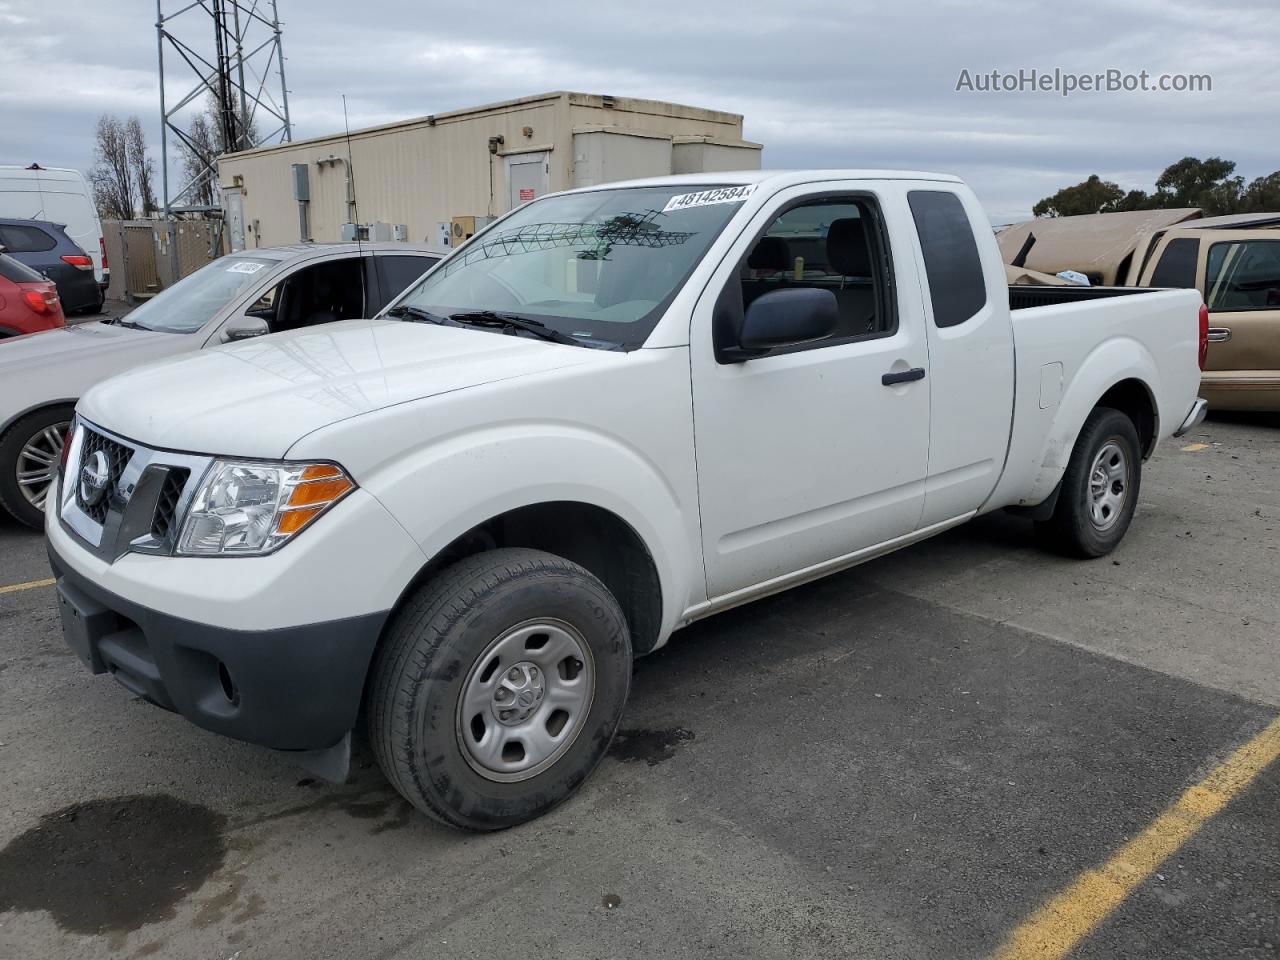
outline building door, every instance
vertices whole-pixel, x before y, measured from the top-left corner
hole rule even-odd
[[[547,152],[540,152],[507,156],[507,167],[509,194],[508,211],[549,192],[549,158]]]
[[[230,247],[232,252],[245,250],[245,243],[243,210],[241,190],[237,187],[223,188],[224,206],[227,224],[229,231]]]

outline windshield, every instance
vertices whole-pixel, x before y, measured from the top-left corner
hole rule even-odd
[[[460,250],[396,304],[445,316],[492,310],[532,319],[588,345],[641,347],[664,310],[707,248],[755,187],[750,184],[734,186],[671,186],[601,190],[563,195],[528,204]]]
[[[121,323],[145,329],[173,333],[192,333],[204,326],[215,314],[228,304],[242,288],[267,274],[261,273],[275,265],[273,260],[231,255],[212,262],[167,288],[129,313]]]

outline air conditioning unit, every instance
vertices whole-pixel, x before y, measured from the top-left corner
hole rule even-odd
[[[452,220],[451,235],[451,246],[457,247],[493,221],[494,217],[486,216],[454,216]]]

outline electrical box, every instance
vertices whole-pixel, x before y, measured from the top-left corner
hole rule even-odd
[[[357,224],[348,222],[341,224],[340,231],[340,240],[343,242],[356,242],[360,237],[360,228]]]
[[[489,224],[495,218],[487,216],[456,216],[452,218],[451,237],[451,246],[458,246]]]
[[[437,242],[442,247],[447,247],[451,246],[451,224],[446,221],[437,221]]]
[[[291,165],[293,193],[293,198],[300,203],[306,203],[310,201],[309,190],[309,166],[305,163],[295,163]]]
[[[367,232],[365,238],[372,242],[382,242],[391,241],[393,234],[391,224],[381,221],[374,221],[367,224]]]
[[[407,224],[395,224],[393,230],[393,236],[395,241],[402,242],[407,242],[409,237]]]

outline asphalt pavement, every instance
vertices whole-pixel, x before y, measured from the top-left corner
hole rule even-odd
[[[1114,557],[1082,563],[1040,551],[1027,522],[1001,513],[848,572],[696,624],[636,667],[631,703],[611,755],[575,798],[541,821],[495,835],[465,835],[427,823],[393,793],[360,743],[351,782],[327,786],[267,751],[218,738],[133,697],[106,677],[91,677],[62,643],[40,535],[0,524],[0,957],[337,958],[467,957],[972,958],[1003,956],[1270,958],[1280,955],[1280,767],[1262,747],[1280,707],[1280,417],[1213,418],[1191,436],[1167,443],[1147,466],[1137,519]],[[1040,953],[999,953],[1023,934]],[[1183,806],[1204,814],[1188,827]]]

